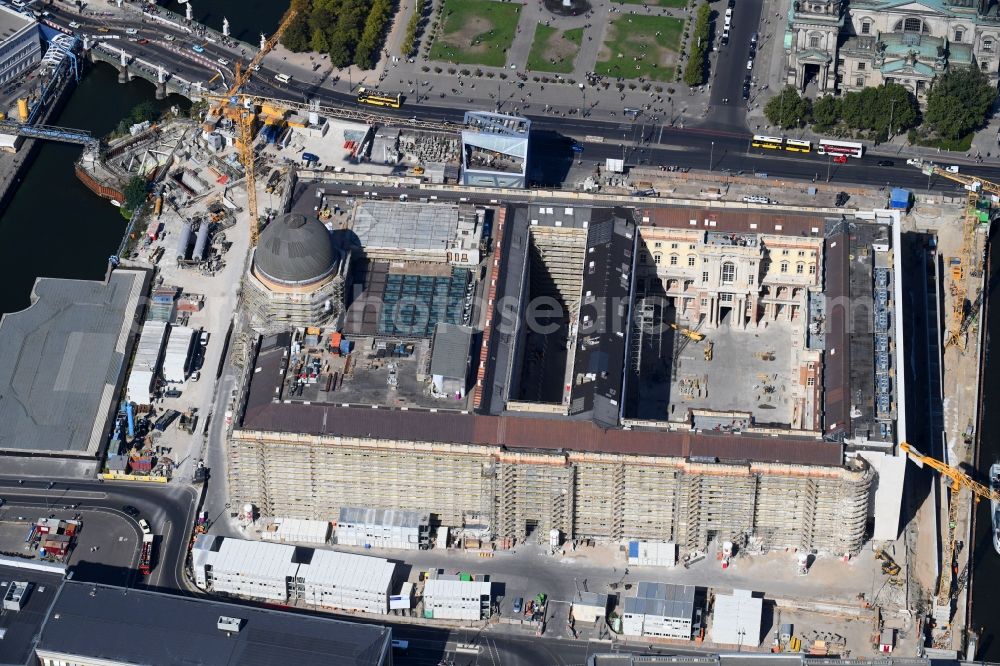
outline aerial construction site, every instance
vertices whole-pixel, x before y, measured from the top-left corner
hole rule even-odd
[[[52,353],[63,353],[58,372],[40,373],[33,394],[65,392],[71,377],[91,396],[49,423],[31,408],[1,420],[3,451],[26,470],[158,483],[207,482],[204,513],[229,532],[198,537],[194,549],[199,588],[223,584],[210,568],[250,548],[233,538],[406,551],[414,580],[387,579],[361,612],[382,613],[390,584],[449,585],[437,548],[457,549],[463,572],[507,575],[546,619],[543,583],[559,602],[596,605],[586,579],[609,595],[599,613],[616,636],[695,640],[738,648],[864,656],[890,652],[953,657],[975,648],[969,620],[974,499],[1000,500],[997,490],[976,474],[988,231],[1000,185],[915,160],[912,168],[965,186],[962,197],[853,189],[849,208],[833,186],[647,168],[583,179],[579,190],[528,189],[533,167],[530,120],[497,112],[468,112],[461,127],[251,95],[245,86],[291,16],[224,92],[204,94],[191,113],[133,127],[128,136],[87,147],[76,173],[94,192],[121,206],[134,177],[149,184],[149,197],[133,214],[107,283],[77,287],[67,306],[41,282],[35,298],[51,305],[7,316],[0,322],[0,347],[21,350],[17,367],[0,374],[0,394]],[[767,598],[783,620],[749,638],[723,639],[723,609]],[[692,606],[680,635],[651,627],[654,601]],[[493,608],[487,598],[484,621],[534,622],[536,612]],[[103,307],[106,317],[58,316],[63,307]],[[701,622],[701,607],[717,612],[709,632]],[[780,193],[781,202],[759,200],[762,186]],[[791,617],[803,630],[783,635]]]

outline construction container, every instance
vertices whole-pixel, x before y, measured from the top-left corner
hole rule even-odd
[[[189,327],[176,326],[171,328],[164,357],[162,373],[165,381],[172,383],[183,383],[186,379],[192,345],[195,335],[195,331]]]
[[[190,222],[184,222],[179,233],[176,254],[177,260],[181,261],[186,260],[191,243],[192,231],[192,226]]]
[[[354,343],[352,340],[342,339],[340,345],[340,351],[342,355],[346,355],[351,353],[353,351]]]
[[[893,188],[891,192],[890,203],[890,207],[893,209],[900,209],[905,210],[909,208],[911,197],[910,191],[903,188]]]

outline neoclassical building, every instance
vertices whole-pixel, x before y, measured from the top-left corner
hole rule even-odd
[[[814,79],[822,92],[846,92],[887,83],[900,83],[914,93],[921,102],[934,79],[952,67],[978,66],[996,84],[1000,59],[1000,16],[997,5],[984,0],[852,0],[849,5],[837,0],[793,0],[789,13],[784,45],[787,61],[787,82],[801,88]]]
[[[728,315],[732,326],[743,329],[779,319],[797,321],[803,318],[808,300],[807,290],[821,288],[822,239],[766,234],[744,234],[641,226],[637,274],[640,295],[662,295],[672,301],[679,315],[689,322],[702,322],[706,328],[715,328]]]

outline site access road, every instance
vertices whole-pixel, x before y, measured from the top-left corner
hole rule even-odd
[[[153,533],[157,535],[155,568],[144,582],[149,587],[182,592],[189,589],[183,582],[188,541],[197,503],[197,489],[185,485],[87,481],[57,481],[49,482],[0,477],[0,495],[12,507],[41,508],[49,511],[69,505],[82,512],[95,510],[115,514],[132,523],[141,537],[136,520],[140,517],[148,522]],[[101,563],[101,550],[87,556],[88,561]],[[133,506],[139,511],[138,516],[132,517],[123,510],[124,506]]]

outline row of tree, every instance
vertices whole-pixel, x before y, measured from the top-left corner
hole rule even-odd
[[[688,49],[689,57],[684,72],[683,79],[685,84],[689,86],[697,86],[702,84],[705,80],[710,33],[710,26],[711,8],[707,2],[703,2],[698,6],[694,30],[690,39]]]
[[[425,0],[417,0],[414,13],[410,18],[407,24],[403,42],[400,49],[400,55],[404,57],[410,56],[413,52],[415,48],[417,31],[425,9]]]
[[[772,124],[787,129],[812,124],[817,131],[824,132],[836,127],[867,133],[879,141],[917,127],[922,122],[940,138],[954,141],[983,125],[997,91],[977,67],[950,70],[934,83],[927,96],[927,109],[922,119],[917,98],[903,85],[892,83],[847,93],[839,97],[828,95],[817,99],[815,103],[801,96],[794,86],[789,86],[770,99],[765,107],[765,115]]]
[[[331,62],[336,68],[355,64],[364,69],[373,68],[378,59],[377,55],[393,8],[392,0],[293,0],[292,7],[298,11],[296,18],[286,30],[281,39],[283,46],[294,52],[312,51],[328,54]]]

